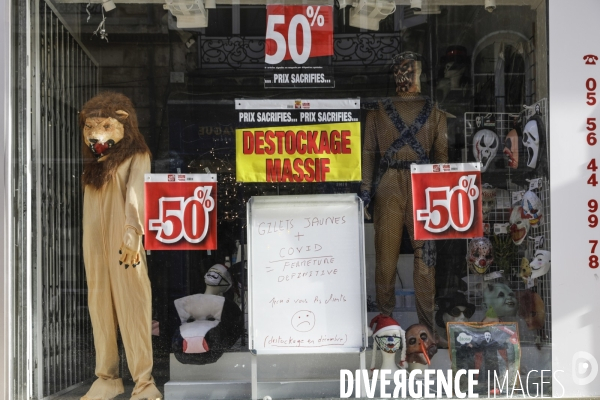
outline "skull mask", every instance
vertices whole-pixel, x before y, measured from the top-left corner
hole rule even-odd
[[[497,190],[487,183],[482,186],[482,204],[483,220],[487,220],[491,211],[495,209],[496,205],[496,194]]]
[[[519,140],[516,129],[512,129],[508,134],[505,139],[505,143],[504,147],[503,152],[507,159],[509,168],[517,169],[519,161]]]
[[[403,52],[403,53],[396,55],[392,60],[393,65],[392,70],[396,84],[396,89],[397,93],[420,93],[421,89],[420,84],[421,64],[419,55],[412,52]]]
[[[551,266],[551,252],[546,250],[536,250],[534,256],[533,260],[529,263],[532,270],[531,278],[537,278],[542,276],[546,274],[549,270]]]
[[[487,343],[491,342],[491,333],[489,332],[485,332],[484,335],[484,337]]]
[[[539,127],[537,119],[531,119],[525,126],[523,133],[523,145],[525,148],[527,156],[527,167],[534,169],[536,168],[540,154],[540,134]]]
[[[486,309],[492,308],[498,318],[509,317],[515,316],[518,310],[515,294],[508,286],[502,283],[489,283],[484,287],[483,294],[483,304]]]
[[[527,191],[524,196],[522,202],[523,213],[528,220],[531,227],[537,227],[539,224],[543,216],[542,203],[538,196],[532,191]]]
[[[499,145],[499,138],[493,131],[486,129],[482,129],[475,134],[473,138],[473,153],[476,160],[482,163],[482,172],[485,172],[496,155]]]
[[[520,245],[524,241],[527,236],[530,226],[529,219],[524,216],[523,208],[520,206],[515,206],[512,211],[510,217],[509,222],[510,224],[509,229],[512,241],[516,245]]]
[[[407,351],[406,356],[406,361],[410,363],[430,364],[430,360],[437,352],[437,346],[431,333],[425,325],[420,324],[416,324],[409,327],[406,332]]]
[[[484,274],[492,263],[494,262],[493,247],[491,241],[485,237],[473,238],[469,243],[466,260],[467,264],[473,273],[480,274]]]

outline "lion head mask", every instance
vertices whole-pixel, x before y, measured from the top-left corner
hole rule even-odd
[[[114,176],[119,165],[136,154],[151,154],[139,130],[137,116],[133,104],[130,99],[122,94],[114,92],[102,92],[88,101],[83,107],[79,116],[79,122],[83,138],[82,152],[84,163],[83,184],[100,188]]]

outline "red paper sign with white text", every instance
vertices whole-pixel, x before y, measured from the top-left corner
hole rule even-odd
[[[333,42],[333,7],[326,5],[292,5],[275,4],[267,6],[267,26],[265,38],[265,88],[297,88],[334,87],[332,57],[334,53]]]
[[[413,204],[414,236],[416,240],[459,239],[465,239],[483,236],[483,224],[481,190],[481,175],[479,163],[457,163],[455,164],[432,164],[422,165],[412,164],[411,169]]]
[[[150,250],[217,250],[217,197],[217,174],[145,174],[145,249]]]

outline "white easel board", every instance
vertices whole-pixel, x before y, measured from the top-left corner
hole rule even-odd
[[[248,219],[249,269],[249,331],[250,349],[257,354],[337,353],[344,352],[359,352],[367,348],[363,210],[362,201],[354,194],[333,195],[265,196],[251,198],[247,206]]]

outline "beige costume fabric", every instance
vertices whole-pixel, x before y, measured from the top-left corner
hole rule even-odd
[[[374,194],[374,215],[376,258],[376,292],[378,308],[382,314],[391,315],[395,307],[395,289],[396,271],[403,230],[406,225],[415,252],[413,276],[419,322],[433,330],[435,286],[435,268],[426,264],[423,259],[423,251],[424,241],[415,241],[414,236],[411,174],[409,169],[398,169],[388,168],[381,178]],[[394,141],[401,136],[381,104],[378,110],[369,110],[366,119],[365,136],[363,147],[363,165],[361,190],[371,191],[375,174],[379,167],[376,161],[376,154],[382,157]],[[434,106],[427,121],[415,136],[432,162],[448,162],[447,141],[447,126],[445,113]],[[392,103],[407,126],[411,126],[425,104],[424,98],[417,94],[409,93],[402,93]],[[414,150],[407,143],[392,158],[401,161],[416,161],[418,157]]]
[[[89,393],[81,399],[110,399],[123,392],[123,386],[119,374],[119,358],[117,344],[117,325],[120,330],[126,353],[128,366],[135,384],[132,399],[146,398],[150,399],[163,398],[155,386],[151,373],[153,365],[151,333],[151,290],[143,247],[140,243],[140,264],[134,268],[130,265],[127,269],[119,262],[119,252],[127,228],[132,228],[141,236],[144,231],[144,174],[150,172],[150,157],[146,154],[138,154],[119,165],[116,176],[99,190],[89,185],[85,187],[83,218],[83,249],[89,294],[88,299],[96,352],[96,374],[99,379],[92,386]]]

